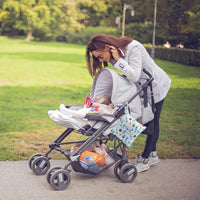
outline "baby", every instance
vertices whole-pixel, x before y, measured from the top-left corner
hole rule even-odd
[[[90,105],[91,111],[90,109],[89,113],[97,113],[112,114],[114,110],[114,106],[112,102],[111,101],[111,97],[109,96],[104,96],[100,97],[94,97],[91,99],[91,103]]]
[[[64,119],[67,118],[83,118],[89,113],[98,113],[109,114],[113,114],[114,110],[114,106],[111,101],[111,97],[109,96],[104,96],[100,97],[96,97],[92,98],[86,97],[85,104],[83,108],[77,110],[75,109],[70,109],[70,107],[68,108],[63,104],[62,103],[59,107],[59,110],[53,110],[55,111],[50,110],[49,109],[48,114],[52,119],[52,116],[59,119],[59,117]]]

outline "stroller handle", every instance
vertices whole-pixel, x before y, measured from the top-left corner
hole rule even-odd
[[[146,73],[149,77],[150,80],[152,77],[151,73],[149,73],[145,68],[143,69],[144,73]]]

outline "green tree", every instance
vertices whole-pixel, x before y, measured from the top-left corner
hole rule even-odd
[[[102,20],[103,20],[107,10],[107,7],[105,3],[105,0],[80,0],[78,3],[78,7],[80,10],[82,14],[83,18],[79,20],[81,21],[80,22],[87,26],[98,26],[100,25]]]
[[[103,25],[111,26],[113,27],[117,27],[116,21],[116,17],[120,17],[121,21],[122,20],[123,10],[123,1],[118,0],[114,0],[110,1],[111,0],[105,0],[105,5],[107,6],[106,13],[105,11],[104,17],[101,23]]]
[[[200,7],[199,0],[192,0],[194,1],[190,2],[190,8],[184,12],[184,13],[186,17],[186,22],[182,24],[181,23],[180,29],[180,33],[184,35],[185,35],[186,38],[185,45],[190,47],[191,48],[200,48]]]
[[[1,34],[20,35],[27,35],[27,40],[29,40],[32,34],[35,37],[42,39],[50,39],[54,36],[64,36],[69,33],[78,32],[85,27],[103,26],[112,27],[117,27],[115,20],[119,15],[122,23],[123,5],[125,3],[134,7],[135,13],[133,18],[127,10],[126,15],[126,33],[133,38],[138,38],[140,41],[151,42],[154,10],[154,4],[155,0],[111,0],[113,1],[107,0],[0,0],[0,30]],[[156,44],[164,44],[168,39],[173,46],[181,42],[187,47],[198,48],[199,44],[200,26],[200,7],[199,0],[158,0],[157,15],[156,38]],[[119,33],[122,30],[118,30]]]
[[[6,0],[3,5],[1,15],[0,13],[1,28],[3,32],[11,34],[15,34],[16,31],[24,34],[28,33],[27,37],[27,41],[31,36],[34,29],[38,29],[42,27],[44,29],[48,29],[48,27],[42,25],[49,25],[49,14],[50,16],[49,10],[45,4],[44,5],[44,1],[26,0],[19,1],[13,0]]]
[[[81,26],[76,22],[77,14],[72,10],[75,10],[75,5],[76,1],[62,0],[6,0],[1,2],[0,22],[1,30],[2,34],[20,35],[18,34],[26,35],[26,40],[29,41],[33,34],[41,39],[46,39],[51,37],[56,31],[61,30],[65,30],[67,26],[69,29],[74,30],[80,29]]]
[[[194,33],[199,33],[200,35],[200,5],[199,0],[195,0],[192,2],[190,2],[190,9],[185,11],[185,14],[187,19],[187,23],[181,25],[181,32],[185,33],[189,33],[193,32]]]
[[[185,43],[187,48],[188,47],[197,48],[198,44],[197,45],[200,32],[199,29],[200,25],[200,21],[199,15],[200,9],[199,0],[175,0],[177,1],[169,0],[159,0],[158,3],[158,15],[157,19],[158,23],[157,37],[163,39],[165,43],[168,39],[174,47],[179,42]]]

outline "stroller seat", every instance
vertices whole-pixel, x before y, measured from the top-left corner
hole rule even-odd
[[[61,104],[59,110],[49,110],[48,113],[49,116],[55,123],[64,127],[71,128],[85,134],[85,131],[92,127],[93,131],[94,129],[98,129],[104,123],[109,123],[115,119],[114,115],[109,114],[95,113],[88,113],[88,114],[83,112],[83,106],[72,105],[70,106],[66,106],[63,104]],[[106,135],[110,132],[106,131],[104,135]],[[81,113],[80,111],[81,109]],[[68,116],[67,114],[68,112]]]

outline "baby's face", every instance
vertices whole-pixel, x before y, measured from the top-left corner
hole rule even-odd
[[[92,51],[93,56],[99,60],[101,62],[109,62],[111,60],[111,56],[110,49],[107,47],[106,46],[104,50],[98,50]]]
[[[97,98],[97,102],[103,104],[109,105],[111,102],[111,97],[109,96],[104,96]]]

